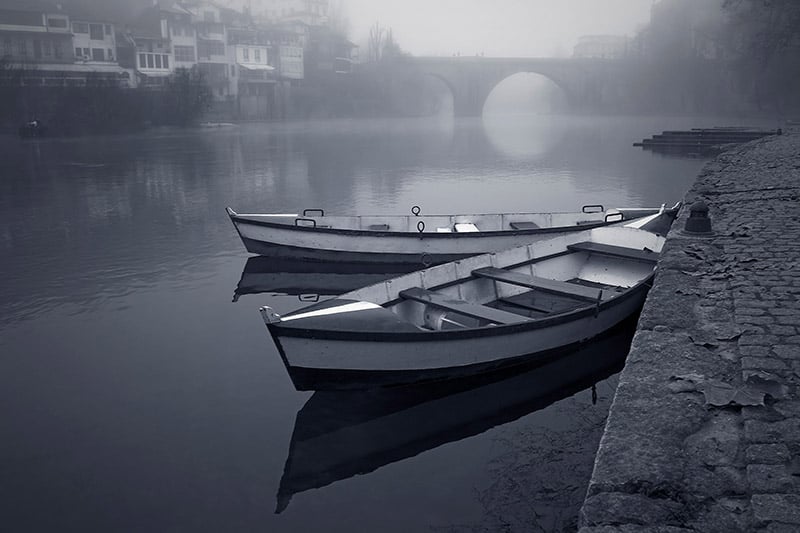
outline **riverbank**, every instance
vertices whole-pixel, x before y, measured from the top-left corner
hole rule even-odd
[[[687,206],[701,199],[709,205],[714,234],[694,237],[682,232],[689,212],[685,208],[671,231],[625,367],[622,372],[581,514],[581,533],[657,531],[755,531],[786,532],[800,529],[800,286],[800,131],[767,138],[727,151],[704,167],[686,198]]]

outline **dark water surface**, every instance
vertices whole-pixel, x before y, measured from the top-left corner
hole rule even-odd
[[[660,157],[631,147],[631,143],[662,129],[723,124],[696,119],[536,117],[524,116],[458,121],[346,121],[149,132],[141,135],[29,141],[0,137],[0,401],[1,439],[0,528],[9,531],[399,531],[498,529],[557,530],[574,524],[616,379],[584,362],[605,358],[617,362],[629,339],[625,334],[572,359],[572,365],[464,390],[425,390],[403,395],[313,395],[294,391],[256,310],[265,303],[282,312],[305,305],[295,296],[257,293],[270,287],[260,278],[232,302],[248,258],[223,210],[228,204],[241,212],[288,212],[320,206],[330,213],[405,213],[417,203],[426,213],[573,210],[590,203],[610,206],[657,205],[681,199],[703,160]],[[543,386],[559,379],[570,385],[560,393]],[[597,379],[596,405],[587,386]]]

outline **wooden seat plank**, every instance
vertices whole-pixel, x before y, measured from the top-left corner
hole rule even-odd
[[[588,242],[582,242],[567,246],[570,251],[581,251],[602,254],[617,257],[655,263],[658,261],[659,253],[649,250],[640,250],[600,243]]]
[[[525,322],[531,319],[524,316],[469,302],[462,300],[453,299],[431,291],[417,287],[400,291],[399,297],[412,300],[455,312],[463,315],[498,324],[511,324]]]
[[[524,230],[539,229],[540,226],[533,222],[527,221],[520,221],[516,222],[512,222],[509,224],[512,229],[519,230]]]
[[[494,267],[485,267],[472,272],[473,275],[511,284],[561,295],[565,295],[587,301],[596,301],[601,292],[601,290],[567,282],[538,277],[516,272],[512,272]],[[602,299],[607,299],[613,296],[610,292],[604,290],[602,293]]]

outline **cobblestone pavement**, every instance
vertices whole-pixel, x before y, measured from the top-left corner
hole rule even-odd
[[[756,141],[724,153],[706,165],[686,198],[687,205],[701,199],[709,205],[714,233],[708,237],[688,236],[682,232],[689,211],[685,207],[670,233],[610,413],[581,515],[581,533],[640,532],[672,532],[800,531],[800,131]]]

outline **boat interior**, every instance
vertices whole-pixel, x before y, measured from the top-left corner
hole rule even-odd
[[[343,295],[342,299],[370,302],[375,308],[362,310],[376,317],[388,311],[395,316],[385,324],[391,328],[393,322],[412,325],[415,329],[432,331],[495,326],[525,322],[588,307],[595,307],[620,295],[652,274],[658,259],[663,239],[655,235],[627,228],[613,228],[615,234],[638,236],[642,242],[625,245],[618,241],[579,240],[557,246],[561,238],[491,254],[480,255],[412,273]]]

